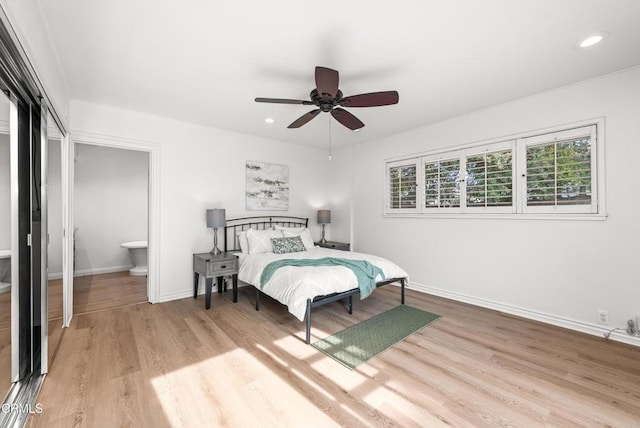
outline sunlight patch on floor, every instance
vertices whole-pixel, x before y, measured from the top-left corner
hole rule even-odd
[[[361,368],[366,366],[366,364],[361,365],[355,370],[351,370],[322,352],[313,347],[309,346],[319,357],[319,359],[311,364],[311,367],[319,373],[321,373],[326,377],[335,383],[340,385],[347,390],[351,390],[357,388],[371,377],[377,373],[377,370],[369,368],[368,373],[362,373]]]
[[[256,348],[261,351],[272,359],[277,363],[284,367],[288,367],[288,364],[283,360],[277,356],[272,352],[263,346],[259,344],[256,344]]]
[[[340,401],[332,394],[323,387],[302,373],[294,367],[291,367],[280,359],[274,356],[274,361],[279,362],[284,367],[290,367],[288,370],[299,379],[299,381],[303,382],[315,391],[319,395],[331,402],[324,405],[325,406],[338,407],[348,414],[352,418],[365,425],[367,424],[367,419],[361,416],[347,405]],[[292,337],[276,341],[275,343],[282,347],[283,352],[289,352],[290,348],[285,345],[292,345],[295,343],[299,346],[299,340]],[[302,348],[305,350],[304,354],[313,355],[319,352],[311,346],[305,344]],[[273,353],[269,351],[259,344],[255,346],[266,354],[273,356]],[[336,388],[342,393],[343,387],[340,383],[336,383]],[[318,372],[323,378],[327,377],[327,373]],[[328,412],[325,408],[323,411]],[[331,366],[327,369],[331,370]]]
[[[244,349],[236,349],[151,379],[151,384],[168,421],[173,426],[184,426],[185,422],[215,426],[246,426],[249,421],[258,421],[265,426],[278,425],[280,420],[312,420],[319,425],[328,426],[336,423],[310,400],[301,393],[309,387],[313,387],[314,391],[322,392],[322,388],[306,380],[299,372],[291,370],[284,361],[262,346],[259,351],[270,361],[266,362]],[[302,392],[298,382],[289,382],[292,375],[308,384]],[[335,399],[325,392],[324,396],[335,402]],[[289,397],[285,403],[279,399],[283,396]],[[278,365],[278,371],[268,366]]]
[[[304,344],[304,332],[302,332],[298,335],[288,335],[281,338],[273,341],[273,344],[277,346],[288,354],[295,357],[299,359],[305,359],[313,354],[315,350],[312,346]]]

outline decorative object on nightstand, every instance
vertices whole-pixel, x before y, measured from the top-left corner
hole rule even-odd
[[[327,241],[324,243],[320,242],[314,243],[317,245],[321,247],[345,251],[350,251],[350,243],[346,243],[333,241]]]
[[[325,238],[325,225],[331,223],[331,211],[329,210],[318,210],[317,213],[317,220],[318,224],[322,224],[322,236],[320,241],[319,242],[323,244],[327,242]]]
[[[212,254],[217,255],[222,253],[218,246],[217,237],[217,229],[226,226],[226,213],[225,209],[208,209],[206,212],[207,228],[213,228],[214,238],[214,245],[210,252]]]
[[[227,252],[222,252],[219,254],[205,253],[193,254],[194,288],[194,299],[197,299],[198,291],[199,276],[202,275],[205,279],[205,308],[209,309],[211,305],[211,297],[213,282],[213,278],[217,278],[217,283],[218,293],[222,293],[223,289],[224,277],[230,275],[232,276],[233,303],[237,303],[238,263],[238,259],[235,253]],[[223,290],[226,291],[226,282]]]

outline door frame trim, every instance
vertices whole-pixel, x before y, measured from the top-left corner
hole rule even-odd
[[[73,216],[74,190],[74,162],[75,144],[85,144],[130,150],[142,151],[149,153],[148,230],[148,267],[147,288],[148,302],[157,304],[159,296],[159,282],[160,212],[160,144],[155,142],[117,137],[73,130],[70,135],[68,165],[68,187],[69,197],[67,201],[67,206],[70,226],[68,230],[72,231],[74,222]],[[72,306],[73,302],[73,269],[70,269],[70,279],[66,284],[63,291],[65,303]],[[70,233],[66,243],[66,253],[71,255],[71,264],[73,256],[73,234]],[[68,321],[71,321],[72,313]]]

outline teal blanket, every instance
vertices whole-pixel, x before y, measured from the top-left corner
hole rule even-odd
[[[272,262],[267,265],[262,272],[260,284],[261,289],[271,278],[277,269],[286,266],[306,267],[311,266],[343,266],[349,268],[355,275],[357,279],[360,292],[361,299],[364,299],[372,293],[376,287],[376,278],[379,274],[383,280],[385,277],[381,269],[367,261],[363,260],[356,260],[328,257],[318,259],[285,259]]]

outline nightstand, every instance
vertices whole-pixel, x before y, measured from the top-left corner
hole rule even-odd
[[[345,251],[350,251],[350,243],[337,242],[333,241],[327,241],[327,242],[323,244],[324,243],[316,242],[315,244],[321,247],[335,249]]]
[[[233,253],[222,252],[221,254],[215,255],[211,253],[205,253],[193,254],[194,288],[194,299],[197,299],[199,274],[205,277],[205,306],[208,310],[211,305],[211,297],[213,282],[213,277],[217,278],[217,284],[218,292],[222,294],[223,281],[223,277],[227,275],[232,275],[233,303],[237,302],[238,262],[237,256]]]

